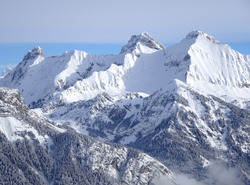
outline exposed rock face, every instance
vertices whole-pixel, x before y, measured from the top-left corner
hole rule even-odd
[[[42,48],[38,47],[35,47],[31,50],[33,51],[30,51],[24,56],[23,61],[26,60],[30,60],[34,59],[38,56],[46,57],[45,56],[45,54]]]
[[[121,53],[130,53],[135,50],[138,46],[138,44],[140,44],[144,46],[149,47],[149,48],[158,50],[165,49],[165,46],[164,46],[160,43],[151,37],[147,32],[144,32],[139,35],[133,35],[126,45],[123,46],[121,50]]]

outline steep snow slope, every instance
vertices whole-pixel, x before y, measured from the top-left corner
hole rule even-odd
[[[250,55],[243,55],[232,49],[227,45],[221,44],[211,36],[210,36],[203,32],[199,31],[192,31],[181,42],[165,50],[166,61],[165,64],[168,76],[178,79],[186,83],[191,87],[202,92],[204,94],[211,94],[219,97],[229,102],[237,101],[238,105],[242,107],[248,108],[249,104],[249,98],[250,91],[249,87],[250,79]]]
[[[187,73],[186,82],[191,86],[202,91],[207,94],[212,94],[218,96],[227,101],[232,102],[238,100],[238,105],[242,107],[249,108],[250,80],[250,55],[243,55],[236,51],[232,49],[227,45],[220,44],[219,42],[212,37],[200,31],[196,31],[188,34],[184,42],[187,42],[187,40],[195,40],[195,43],[189,48],[187,58],[191,57],[190,58],[191,62]]]
[[[245,87],[249,87],[250,81],[250,76],[249,72],[250,68],[249,60],[249,56],[245,56],[233,50],[227,45],[223,45],[210,36],[202,32],[196,31],[198,32],[192,32],[188,34],[185,40],[190,40],[195,39],[195,44],[192,45],[189,50],[188,53],[191,59],[191,65],[189,66],[189,70],[187,78],[187,83],[190,84],[194,83],[197,81],[205,81],[214,84],[224,85],[226,86],[243,88]]]

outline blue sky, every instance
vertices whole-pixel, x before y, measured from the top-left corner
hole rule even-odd
[[[138,34],[144,31],[148,32],[157,40],[168,46],[174,43],[178,43],[189,32],[193,30],[201,30],[213,36],[223,43],[227,43],[235,49],[241,52],[250,54],[250,50],[249,46],[250,40],[250,0],[244,0],[169,0],[128,0],[124,1],[114,0],[46,0],[41,1],[35,0],[0,0],[0,69],[9,65],[13,65],[21,61],[22,57],[35,46],[39,45],[44,49],[47,56],[60,54],[67,50],[79,49],[92,53],[118,53],[122,45],[126,43],[132,34]]]

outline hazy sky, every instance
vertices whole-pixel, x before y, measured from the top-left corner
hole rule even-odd
[[[250,0],[0,0],[0,43],[21,42],[58,42],[111,43],[124,43],[133,35],[145,31],[149,32],[153,37],[162,42],[177,43],[191,30],[201,30],[215,37],[222,42],[250,42]]]

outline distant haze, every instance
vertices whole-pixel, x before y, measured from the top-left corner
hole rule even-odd
[[[187,1],[181,0],[157,0],[153,1],[145,0],[129,0],[125,1],[109,0],[104,1],[98,0],[53,0],[55,1],[47,0],[40,1],[30,0],[0,0],[1,4],[0,9],[0,30],[1,35],[0,40],[1,43],[19,42],[24,43],[31,42],[35,43],[39,42],[50,43],[60,42],[99,43],[125,43],[131,35],[138,34],[143,31],[147,31],[156,39],[164,43],[176,43],[186,35],[190,30],[202,30],[223,42],[250,42],[250,0],[191,0]]]

